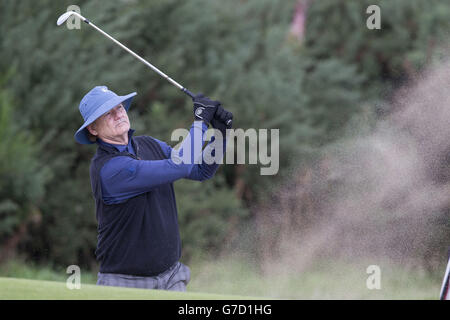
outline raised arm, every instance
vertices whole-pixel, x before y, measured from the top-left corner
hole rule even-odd
[[[179,179],[189,176],[194,165],[192,160],[201,155],[201,150],[194,149],[195,139],[202,139],[204,133],[207,129],[207,125],[199,121],[195,121],[191,127],[188,135],[183,141],[180,150],[180,156],[184,151],[189,150],[192,159],[184,159],[166,154],[172,150],[167,149],[168,145],[164,145],[157,139],[168,159],[161,160],[138,160],[128,156],[117,156],[108,161],[103,167],[100,172],[102,187],[102,192],[103,200],[108,204],[120,203],[127,199],[149,191],[153,188],[159,185],[173,182]]]
[[[201,140],[200,146],[203,146],[203,133],[207,130],[207,126],[213,119],[220,102],[211,100],[200,93],[194,97],[194,103],[193,108],[195,120],[187,137],[184,139],[180,150],[174,154],[173,153],[164,160],[137,160],[131,157],[125,156],[117,156],[108,161],[103,167],[100,172],[102,188],[102,196],[105,203],[109,204],[120,203],[130,198],[149,191],[153,188],[159,185],[173,182],[181,178],[189,177],[194,166],[195,160],[201,157],[202,148],[195,148],[197,138]]]

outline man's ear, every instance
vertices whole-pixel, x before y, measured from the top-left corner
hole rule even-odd
[[[86,127],[90,133],[95,136],[99,135],[98,134],[98,132],[96,130],[95,122],[90,124]]]

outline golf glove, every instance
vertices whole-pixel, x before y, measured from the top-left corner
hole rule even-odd
[[[209,124],[214,117],[215,114],[218,106],[222,105],[221,104],[220,102],[215,100],[211,100],[207,97],[206,97],[201,93],[195,96],[193,100],[194,102],[193,110],[194,112],[194,116],[195,120],[202,120]]]
[[[233,114],[230,112],[226,110],[220,105],[219,105],[216,112],[214,117],[211,122],[211,125],[216,129],[220,130],[222,134],[222,135],[224,139],[226,135],[226,129],[231,129],[232,125],[232,121],[228,121],[233,119]]]

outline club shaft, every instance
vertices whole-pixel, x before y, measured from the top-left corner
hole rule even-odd
[[[194,100],[195,95],[186,88],[174,80],[143,58],[131,50],[114,38],[108,34],[84,17],[77,12],[73,11],[73,13],[86,23],[111,40],[138,59],[168,81]],[[230,126],[233,120],[229,119],[226,124]],[[58,26],[60,23],[58,21]]]
[[[444,279],[442,285],[440,296],[440,300],[442,300],[446,299],[449,295],[450,277],[450,258],[449,258],[447,267],[445,272]]]
[[[160,70],[154,66],[146,60],[131,50],[114,38],[105,32],[87,19],[75,12],[76,15],[78,16],[86,23],[111,40],[138,59],[153,70],[172,84],[178,88],[193,99],[195,95],[187,89]]]

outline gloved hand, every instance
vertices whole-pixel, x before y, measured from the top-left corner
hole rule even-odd
[[[232,121],[228,121],[233,119],[233,114],[230,112],[226,110],[220,105],[219,105],[215,114],[214,118],[212,119],[211,124],[214,128],[220,130],[222,134],[223,138],[225,138],[226,134],[226,129],[231,129],[232,125]]]
[[[195,120],[202,120],[209,124],[213,118],[216,112],[218,106],[222,105],[221,104],[220,102],[215,100],[211,100],[207,97],[206,97],[201,93],[200,93],[195,96],[193,100],[194,102],[193,110],[194,112],[194,116]]]

